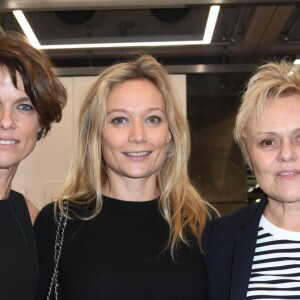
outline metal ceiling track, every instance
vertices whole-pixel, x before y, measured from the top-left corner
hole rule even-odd
[[[207,74],[211,74],[234,73],[250,73],[254,71],[256,67],[255,65],[247,64],[229,64],[200,64],[196,65],[177,65],[167,66],[169,65],[164,66],[167,70],[169,74],[200,74],[198,73]],[[98,74],[106,67],[69,67],[67,68],[55,68],[54,70],[58,76],[93,76]]]
[[[61,10],[74,10],[97,9],[112,9],[147,8],[159,8],[161,7],[170,8],[203,5],[239,5],[257,4],[261,5],[270,4],[286,5],[291,4],[299,4],[299,0],[288,0],[284,1],[276,0],[169,0],[127,0],[124,6],[124,0],[84,0],[86,1],[78,0],[45,0],[41,1],[33,0],[0,0],[0,11],[4,12],[18,9],[28,11],[38,11]]]

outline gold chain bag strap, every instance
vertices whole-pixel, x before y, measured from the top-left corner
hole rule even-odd
[[[47,293],[46,300],[50,300],[52,294],[54,295],[54,299],[57,300],[59,299],[58,290],[59,283],[58,282],[58,274],[59,262],[61,254],[64,239],[64,235],[67,222],[68,206],[68,201],[64,200],[63,205],[63,213],[61,212],[58,213],[58,223],[56,231],[55,243],[54,248],[54,267]]]

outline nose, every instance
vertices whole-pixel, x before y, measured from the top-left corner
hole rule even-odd
[[[142,121],[134,121],[131,126],[130,129],[129,138],[129,142],[134,143],[142,143],[146,141],[147,140],[146,135],[146,130],[145,126]]]
[[[295,150],[295,146],[292,142],[288,140],[289,141],[283,141],[279,152],[278,157],[279,161],[286,162],[294,161],[295,160],[297,156],[297,152]]]
[[[7,130],[13,128],[14,128],[14,120],[13,113],[10,109],[2,107],[1,106],[0,113],[0,128],[5,129],[3,130]]]

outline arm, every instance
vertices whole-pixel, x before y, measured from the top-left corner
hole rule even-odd
[[[35,231],[38,251],[39,265],[39,271],[40,275],[36,298],[38,300],[42,299],[46,299],[47,292],[53,270],[54,264],[53,260],[54,258],[54,245],[55,237],[56,225],[54,217],[54,207],[53,202],[43,208],[39,214],[34,225],[34,229]]]

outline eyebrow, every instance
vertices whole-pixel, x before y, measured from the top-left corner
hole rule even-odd
[[[13,100],[13,103],[29,102],[33,103],[32,102],[31,99],[27,96],[23,96],[25,97],[16,98],[18,99]],[[0,102],[2,99],[0,95],[0,97]]]
[[[27,102],[31,102],[31,99],[27,96],[25,97],[21,97],[17,99],[16,98],[16,102],[25,102],[23,101]]]
[[[269,131],[265,132],[261,132],[263,131],[259,132],[252,136],[255,137],[260,135],[271,134],[278,134],[275,132]]]
[[[12,103],[17,104],[24,103],[28,104],[26,103],[33,105],[31,99],[27,96],[23,97],[21,97],[17,99],[14,99],[16,100]]]
[[[131,112],[130,111],[125,109],[114,109],[112,110],[108,112],[107,111],[107,116],[113,113],[123,113],[127,114]],[[151,108],[146,110],[146,112],[147,114],[157,110],[163,113],[164,115],[165,113],[166,112],[162,109],[158,107],[154,107],[156,108]]]
[[[256,134],[252,136],[255,137],[256,137],[260,135],[267,135],[265,134],[269,135],[267,134],[272,135],[279,135],[279,133],[271,131],[266,131],[268,132],[259,132]],[[300,131],[300,127],[298,128],[296,128],[292,130],[292,132],[293,134]]]

